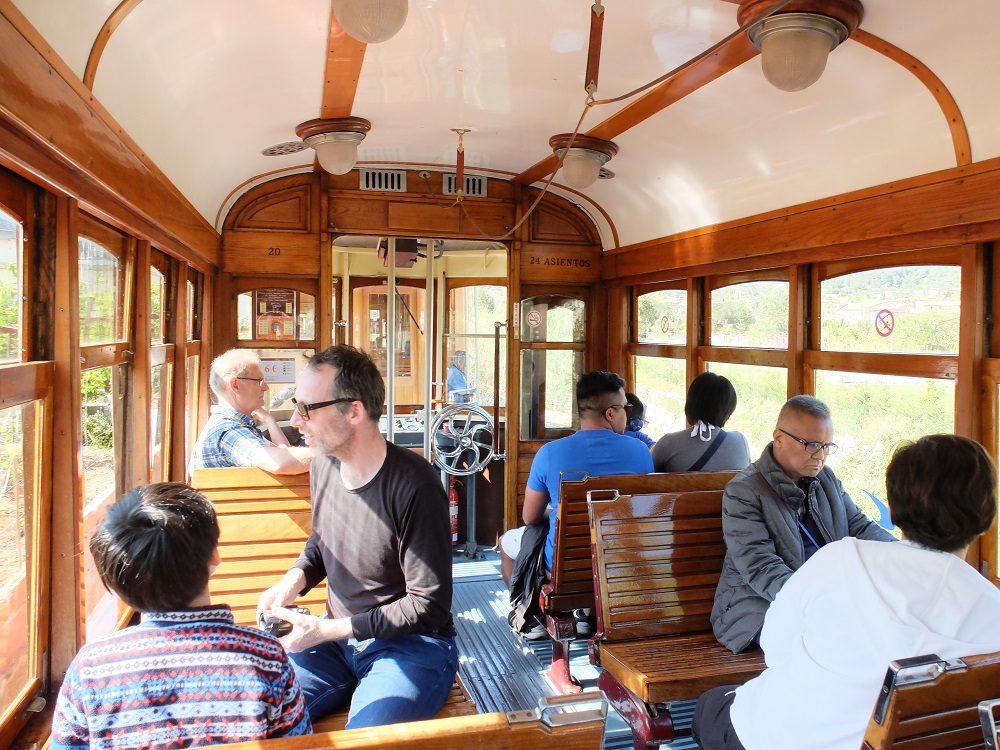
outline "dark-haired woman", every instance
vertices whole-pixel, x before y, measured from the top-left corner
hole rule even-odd
[[[695,378],[689,388],[685,405],[685,414],[688,424],[688,429],[664,435],[651,449],[655,472],[727,470],[743,470],[751,461],[747,440],[740,432],[724,432],[723,427],[736,408],[737,400],[735,389],[727,378],[708,371]]]

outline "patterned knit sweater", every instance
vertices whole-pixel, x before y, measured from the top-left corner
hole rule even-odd
[[[255,629],[236,625],[227,605],[187,609],[168,613],[143,613],[141,623],[83,647],[68,669],[55,707],[50,748],[185,748],[312,733],[312,729],[298,683],[284,651],[277,640]]]

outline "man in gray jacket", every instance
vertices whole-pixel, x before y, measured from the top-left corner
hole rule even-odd
[[[786,581],[819,547],[848,536],[881,541],[894,541],[893,536],[868,519],[853,502],[831,469],[825,467],[826,456],[835,451],[831,414],[827,406],[814,397],[801,395],[789,399],[780,411],[772,443],[765,448],[760,458],[734,478],[727,486],[723,497],[722,520],[727,552],[711,615],[714,632],[719,642],[738,654],[752,644],[758,636],[768,607]]]

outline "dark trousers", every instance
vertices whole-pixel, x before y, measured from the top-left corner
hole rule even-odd
[[[697,703],[692,726],[692,737],[703,750],[745,750],[732,725],[730,710],[738,685],[730,685],[711,689],[700,696]]]

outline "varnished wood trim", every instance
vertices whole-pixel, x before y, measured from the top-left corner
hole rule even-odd
[[[175,343],[175,349],[171,357],[174,363],[172,374],[172,386],[170,406],[170,460],[168,473],[165,465],[164,478],[173,481],[184,482],[186,478],[186,434],[189,421],[186,413],[187,401],[196,409],[198,397],[197,393],[186,394],[187,387],[186,356],[191,344],[187,339],[187,320],[190,305],[187,282],[189,273],[188,265],[180,261],[175,267],[173,277],[175,281],[170,292],[174,305],[172,338]]]
[[[757,349],[737,347],[702,346],[697,348],[699,357],[706,362],[716,362],[730,364],[738,364],[785,368],[787,364],[788,350]]]
[[[146,241],[139,241],[134,264],[134,303],[135,307],[133,340],[135,353],[130,374],[132,395],[127,409],[131,410],[132,433],[128,435],[128,444],[131,449],[131,455],[126,457],[126,489],[150,482],[150,450],[151,368],[152,356],[149,323],[150,301],[149,291],[151,244]]]
[[[354,39],[344,32],[336,18],[335,14],[331,12],[326,64],[320,112],[320,117],[324,119],[351,117],[358,83],[367,45]]]
[[[103,52],[113,33],[130,13],[140,4],[143,0],[123,0],[110,15],[96,37],[88,58],[83,78],[83,84],[88,90],[92,90],[97,71]]]
[[[765,281],[773,281],[788,282],[790,277],[790,269],[786,267],[743,272],[737,273],[715,275],[706,277],[706,292],[710,294],[713,291],[735,285]]]
[[[734,37],[715,52],[650,90],[586,132],[586,136],[606,140],[611,140],[648,119],[659,112],[741,65],[759,53],[746,35],[741,34]],[[551,154],[514,177],[513,181],[522,184],[531,184],[551,174],[556,168],[558,161],[555,154]]]
[[[809,266],[791,266],[788,270],[789,301],[788,312],[787,392],[789,398],[797,394],[805,392],[803,360],[803,353],[807,343],[806,326],[807,308],[809,297],[809,282],[811,277]]]
[[[640,356],[682,360],[686,358],[688,349],[685,345],[667,344],[639,343],[630,343],[626,348],[629,354],[636,356]]]
[[[948,355],[893,354],[820,351],[812,350],[805,353],[805,362],[814,370],[827,370],[896,376],[948,379],[955,380],[958,368],[958,355]]]
[[[956,246],[889,254],[868,258],[852,258],[815,264],[819,282],[845,275],[876,269],[907,266],[944,265],[960,265],[962,261],[962,250]]]
[[[35,400],[44,398],[52,384],[53,380],[54,364],[50,362],[30,362],[21,364],[11,364],[0,367],[0,409],[4,409]]]
[[[174,358],[175,346],[172,344],[153,346],[150,350],[150,367],[156,367],[168,363],[174,363]]]
[[[982,381],[982,361],[986,346],[985,314],[986,308],[986,271],[983,247],[971,245],[962,248],[961,281],[961,304],[959,338],[958,369],[955,391],[955,434],[977,440],[982,439],[981,428],[985,420],[981,408],[983,394],[979,391]]]
[[[885,40],[880,38],[861,29],[857,29],[850,38],[895,62],[912,73],[928,90],[934,98],[944,115],[951,133],[957,166],[969,165],[972,161],[971,144],[964,118],[958,105],[948,89],[938,76],[920,60]]]
[[[81,370],[89,370],[111,366],[129,361],[134,353],[129,342],[113,342],[115,343],[82,346],[80,352]]]

